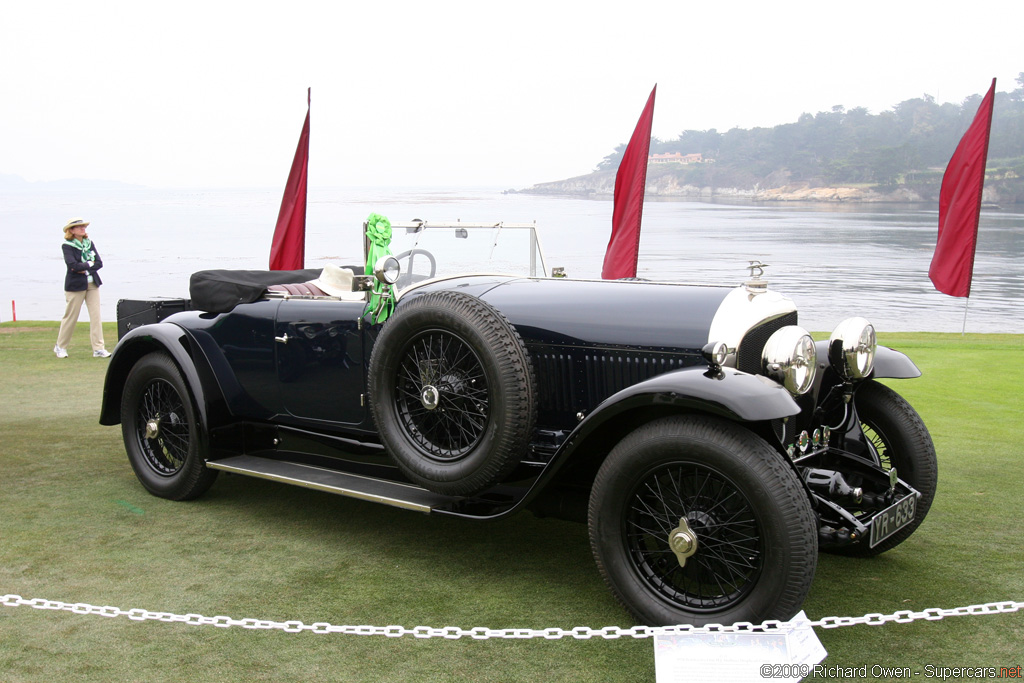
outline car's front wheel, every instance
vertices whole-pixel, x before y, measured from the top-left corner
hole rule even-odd
[[[734,423],[706,416],[691,415],[663,418],[639,427],[615,446],[599,470],[590,496],[589,521],[591,544],[600,571],[619,601],[643,623],[654,625],[759,622],[769,619],[788,619],[798,611],[810,587],[817,560],[817,534],[810,503],[795,476],[765,441]]]
[[[134,366],[127,377],[121,405],[122,432],[128,457],[138,479],[149,492],[160,497],[175,500],[191,499],[202,495],[216,479],[217,471],[206,467],[200,436],[200,427],[187,385],[173,360],[165,353],[155,352],[142,357]]]
[[[923,421],[910,404],[891,388],[874,381],[868,381],[857,388],[855,403],[861,427],[873,453],[883,469],[895,468],[898,476],[922,494],[915,505],[915,515],[912,522],[873,548],[863,542],[830,550],[836,554],[859,557],[874,556],[893,548],[908,538],[922,523],[933,501],[937,485],[937,456],[931,437]]]

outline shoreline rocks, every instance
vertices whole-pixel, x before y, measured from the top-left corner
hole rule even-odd
[[[748,202],[866,203],[933,204],[938,201],[941,177],[941,169],[927,178],[910,179],[890,190],[870,184],[850,185],[827,185],[820,179],[794,182],[786,171],[775,172],[763,178],[723,173],[708,176],[709,182],[695,182],[690,174],[691,182],[687,183],[683,175],[661,168],[649,168],[646,183],[646,199],[691,199]],[[515,193],[611,199],[614,193],[615,170],[603,170],[558,181],[539,183],[524,189],[509,189],[505,193]],[[1013,173],[1008,172],[1002,175],[991,174],[986,179],[982,198],[983,206],[990,208],[1000,205],[1018,205],[1024,203],[1024,179]]]
[[[699,186],[679,183],[672,176],[663,176],[653,179],[649,178],[646,187],[646,197],[650,199],[658,198],[733,199],[749,201],[796,202],[815,202],[914,203],[935,201],[934,197],[924,197],[915,190],[902,188],[889,192],[883,192],[870,188],[842,186],[812,186],[808,184],[790,184],[778,187],[762,188],[756,185],[752,188]],[[615,177],[613,172],[598,172],[563,180],[536,184],[529,188],[505,190],[510,194],[554,195],[603,199],[613,198]]]

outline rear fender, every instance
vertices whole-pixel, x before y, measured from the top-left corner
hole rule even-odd
[[[179,326],[172,323],[157,323],[139,327],[126,333],[118,343],[112,355],[105,379],[99,424],[114,425],[121,423],[121,407],[124,387],[129,373],[139,359],[151,352],[165,352],[173,359],[188,386],[200,423],[202,433],[206,433],[210,425],[210,406],[220,396],[218,386],[204,356],[190,336]]]

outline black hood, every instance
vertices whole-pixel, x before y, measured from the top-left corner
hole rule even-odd
[[[709,287],[635,281],[598,281],[543,279],[512,279],[490,288],[478,295],[505,315],[528,344],[540,344],[612,348],[623,346],[646,348],[655,351],[695,351],[707,343],[712,321],[722,302],[731,290],[724,287]]]

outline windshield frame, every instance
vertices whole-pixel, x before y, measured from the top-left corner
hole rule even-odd
[[[391,222],[392,237],[389,249],[395,256],[408,249],[422,249],[421,243],[424,238],[448,239],[457,240],[464,238],[480,250],[488,250],[488,256],[482,262],[476,261],[470,266],[439,269],[431,280],[481,273],[535,277],[549,277],[545,258],[535,222],[527,223],[496,222],[492,223],[434,222],[415,220],[407,222]],[[487,268],[488,261],[494,261],[495,250],[499,250],[500,261],[517,263],[515,269],[503,268],[500,264],[494,268]],[[365,236],[366,226],[364,222],[364,263],[368,256],[370,243]],[[435,249],[436,240],[428,239],[427,245]],[[423,279],[400,288],[405,289]]]

